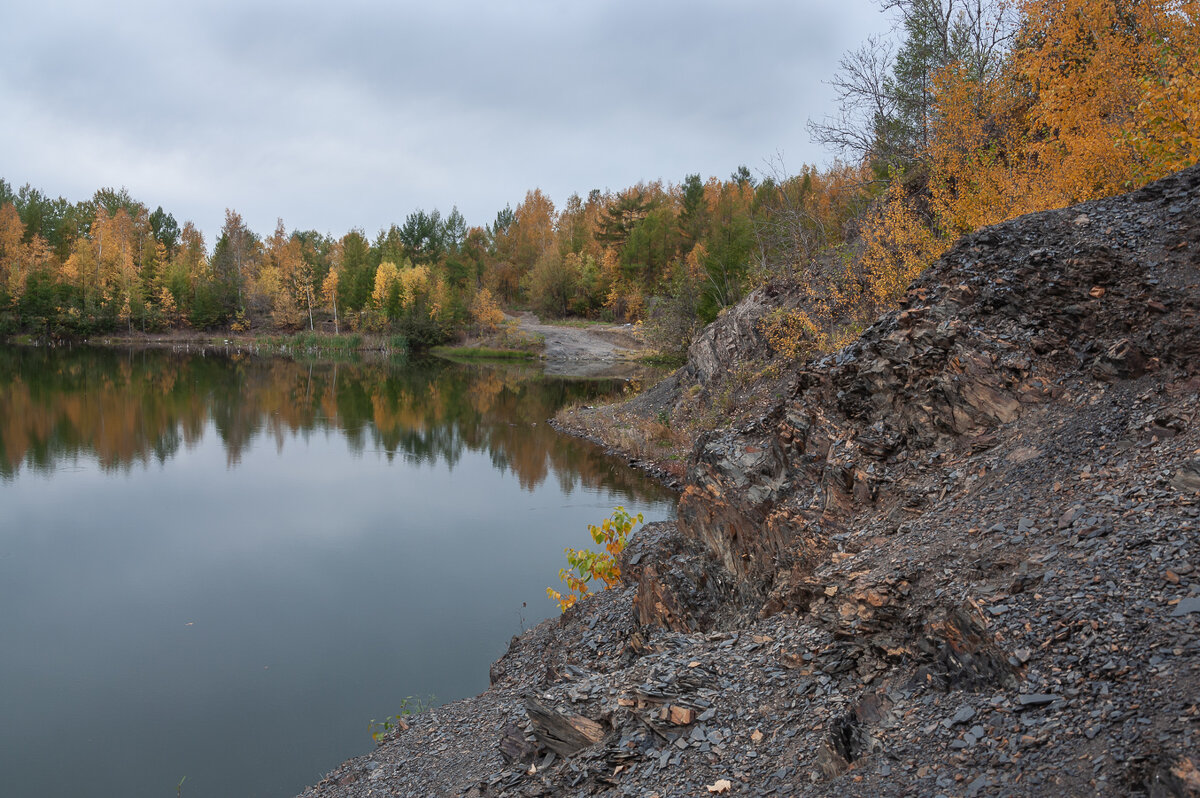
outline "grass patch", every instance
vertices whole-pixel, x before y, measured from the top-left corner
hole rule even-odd
[[[360,350],[363,343],[363,336],[359,334],[339,335],[328,335],[311,332],[300,332],[292,336],[290,344],[298,350],[314,350],[324,352],[347,352]]]
[[[364,338],[361,334],[329,335],[306,331],[288,335],[256,335],[252,342],[255,347],[271,352],[295,354],[302,353],[314,354],[327,353],[353,353],[364,349]],[[215,339],[214,344],[228,343],[228,339]]]
[[[599,320],[575,318],[550,318],[548,319],[539,319],[539,323],[546,325],[553,326],[577,328],[586,328],[598,326],[609,327],[613,324]]]
[[[370,719],[368,726],[368,731],[375,742],[380,743],[392,732],[401,729],[408,729],[408,724],[406,718],[423,713],[433,708],[436,701],[436,696],[430,695],[428,697],[416,696],[409,696],[402,700],[397,714],[389,716],[381,721]]]
[[[482,346],[439,346],[432,349],[430,354],[448,359],[467,360],[515,360],[528,361],[537,359],[537,354],[531,351],[494,348]]]
[[[248,345],[254,354],[284,357],[296,360],[355,360],[367,352],[381,353],[392,358],[408,359],[409,351],[408,342],[404,335],[392,335],[387,337],[367,336],[357,333],[333,335],[304,331],[293,334],[259,335],[248,341],[244,339],[233,341],[238,345]],[[231,344],[229,340],[215,339],[213,345],[218,346]]]
[[[638,362],[657,367],[664,367],[677,368],[685,364],[687,359],[685,353],[656,353],[658,352],[643,355],[637,358]]]

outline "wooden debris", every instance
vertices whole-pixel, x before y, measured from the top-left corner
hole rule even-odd
[[[508,724],[503,731],[499,745],[500,754],[506,763],[518,762],[522,763],[531,762],[535,759],[539,750],[537,745],[527,740],[523,731],[514,724]]]
[[[569,756],[582,749],[598,743],[605,736],[604,728],[598,723],[579,715],[561,713],[529,697],[525,702],[525,709],[533,725],[533,732],[540,744],[562,756]]]

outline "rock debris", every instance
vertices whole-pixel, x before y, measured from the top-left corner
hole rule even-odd
[[[355,796],[887,796],[1200,795],[1200,269],[1200,166],[1127,195],[1021,218],[966,236],[912,286],[907,301],[839,353],[796,366],[789,392],[753,420],[701,437],[687,466],[678,522],[649,525],[623,554],[624,583],[517,637],[493,668],[487,693],[421,714],[370,754],[347,762],[304,793],[305,798]],[[713,373],[748,334],[734,312],[701,340],[689,368]]]

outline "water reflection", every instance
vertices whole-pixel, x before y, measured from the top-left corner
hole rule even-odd
[[[260,436],[269,436],[281,452],[289,437],[321,431],[341,432],[351,452],[379,451],[417,465],[443,463],[453,468],[465,450],[487,452],[495,466],[515,472],[523,488],[532,490],[554,472],[566,491],[577,481],[590,488],[613,479],[611,461],[592,450],[549,446],[555,434],[544,422],[566,403],[590,401],[622,388],[617,380],[580,381],[545,377],[533,368],[454,365],[435,360],[412,364],[307,363],[210,354],[200,357],[157,350],[96,350],[83,348],[63,352],[32,349],[0,349],[0,477],[11,480],[23,467],[46,473],[83,455],[93,455],[105,470],[129,469],[134,464],[162,463],[200,440],[210,419],[223,446],[229,468],[236,468],[248,447]]]
[[[6,773],[3,795],[114,795],[155,798],[171,794],[182,775],[189,798],[294,795],[343,758],[370,750],[366,721],[396,712],[406,694],[451,700],[486,689],[489,664],[521,628],[556,612],[543,590],[555,581],[565,546],[591,546],[586,529],[621,503],[655,521],[674,511],[671,493],[590,446],[554,433],[544,422],[565,402],[591,402],[622,384],[551,379],[533,370],[440,364],[314,364],[142,351],[0,349],[0,718],[0,772]],[[73,744],[65,766],[62,743],[68,727]]]

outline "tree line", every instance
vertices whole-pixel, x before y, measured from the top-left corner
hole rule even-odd
[[[896,22],[895,36],[870,40],[842,58],[831,82],[839,94],[837,113],[810,124],[813,135],[842,158],[827,168],[804,166],[792,174],[777,160],[755,174],[742,165],[727,178],[686,175],[678,183],[646,182],[621,190],[572,195],[560,209],[538,188],[483,227],[468,227],[460,213],[417,210],[372,238],[355,229],[338,238],[313,231],[288,231],[281,220],[270,236],[252,232],[231,209],[210,251],[196,227],[110,188],[76,204],[0,181],[0,333],[24,330],[67,337],[120,329],[148,331],[174,327],[399,332],[416,344],[437,343],[466,328],[495,325],[501,304],[555,315],[645,322],[663,349],[682,349],[696,329],[763,281],[782,279],[798,284],[806,297],[800,309],[771,317],[765,329],[774,346],[790,353],[836,346],[897,300],[913,277],[941,253],[956,235],[1030,211],[1053,208],[1127,190],[1195,162],[1200,144],[1200,0],[879,0]]]

